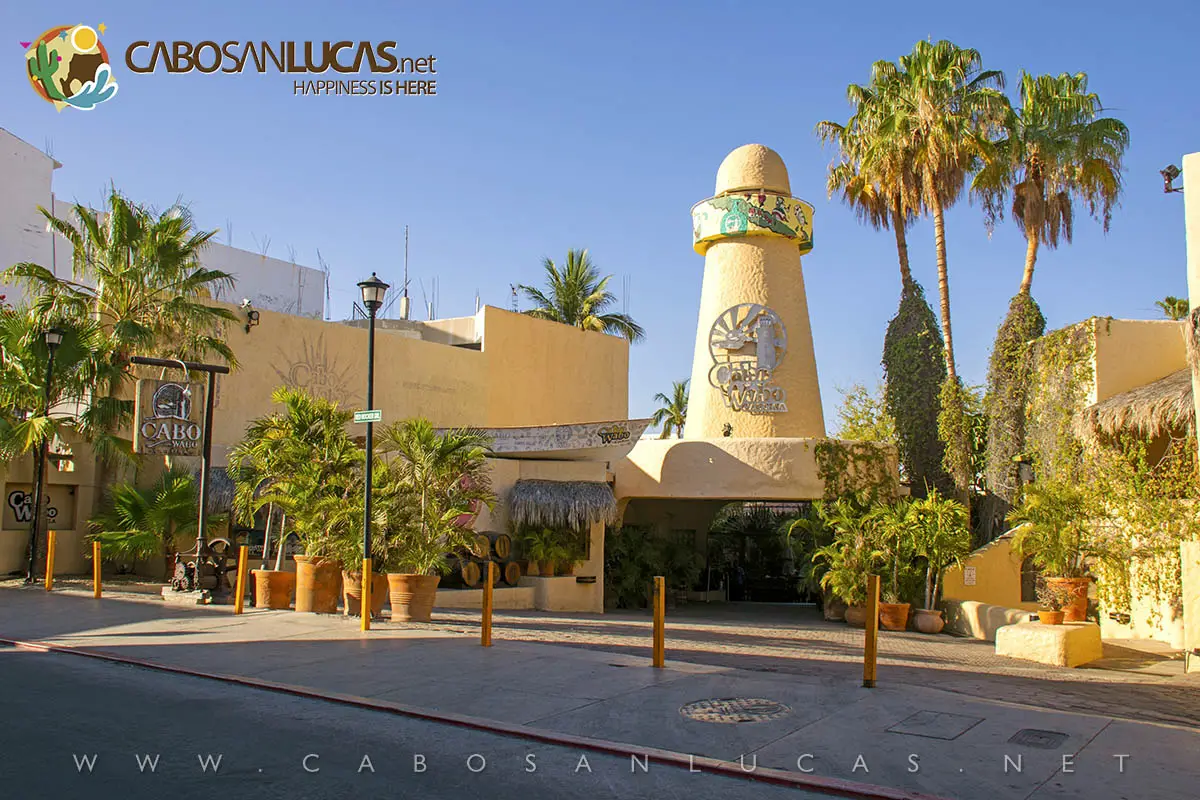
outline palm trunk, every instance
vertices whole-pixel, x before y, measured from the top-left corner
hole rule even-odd
[[[282,570],[283,566],[284,549],[287,541],[286,526],[286,512],[282,515],[278,539],[277,554],[275,564],[275,570],[278,571]]]
[[[1020,286],[1019,293],[1028,295],[1030,292],[1039,245],[1038,235],[1036,230],[1029,230],[1027,233],[1027,252],[1025,262],[1023,278]]]
[[[934,572],[932,564],[928,564],[927,568],[925,592],[925,609],[933,610],[934,580]]]
[[[956,381],[957,377],[954,356],[951,323],[944,218],[944,210],[940,199],[935,193],[932,200],[935,229],[935,242],[940,302],[940,310],[948,380]]]
[[[898,201],[893,204],[892,215],[892,221],[895,237],[902,283],[902,289],[907,289],[912,282],[905,228],[905,221]]]

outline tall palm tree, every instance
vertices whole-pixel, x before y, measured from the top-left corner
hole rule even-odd
[[[1189,312],[1189,302],[1187,298],[1181,298],[1172,296],[1168,296],[1161,300],[1156,301],[1156,305],[1167,319],[1178,321],[1187,319]]]
[[[948,380],[957,382],[951,322],[944,212],[960,198],[970,168],[987,146],[988,137],[1003,121],[1010,105],[1002,92],[1004,77],[999,71],[983,70],[980,52],[944,40],[934,43],[920,40],[897,64],[886,61],[875,62],[871,80],[879,95],[880,117],[865,148],[861,169],[868,174],[894,174],[904,195],[905,208],[926,210],[934,218],[934,225],[942,328]]]
[[[632,343],[644,339],[645,330],[626,314],[605,311],[617,302],[617,297],[605,288],[612,275],[601,278],[586,249],[580,250],[569,249],[565,265],[561,269],[548,257],[543,260],[546,281],[543,289],[522,285],[517,286],[536,307],[524,313],[532,316],[574,326],[583,330],[602,332],[623,337]]]
[[[838,147],[840,162],[830,167],[827,182],[829,196],[840,193],[844,202],[854,210],[859,219],[877,230],[890,228],[894,232],[903,291],[912,284],[907,241],[907,230],[915,219],[914,210],[906,205],[904,153],[886,159],[878,152],[871,166],[873,171],[864,170],[863,160],[869,143],[877,138],[876,130],[883,110],[883,99],[875,87],[852,84],[847,87],[847,98],[854,107],[854,113],[845,125],[825,119],[816,125],[817,133],[823,143],[833,143]]]
[[[1122,160],[1129,143],[1129,129],[1118,119],[1100,116],[1103,107],[1097,94],[1089,91],[1086,73],[1036,76],[1020,72],[1019,107],[1006,116],[1003,136],[993,144],[972,184],[972,191],[982,198],[989,227],[1003,217],[1004,207],[1011,193],[1011,214],[1028,242],[1020,293],[1029,294],[1039,247],[1056,248],[1061,240],[1072,242],[1075,198],[1083,201],[1092,217],[1100,219],[1106,233],[1122,190]]]
[[[686,419],[688,398],[688,385],[690,380],[672,382],[672,392],[670,397],[663,393],[657,393],[653,399],[663,405],[654,412],[651,424],[663,426],[660,438],[665,439],[669,437],[673,429],[677,438],[681,438]]]

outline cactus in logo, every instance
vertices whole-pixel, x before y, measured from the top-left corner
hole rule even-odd
[[[53,82],[53,78],[61,61],[61,57],[55,52],[49,52],[45,42],[39,42],[35,50],[34,56],[27,61],[28,70],[31,79],[39,83],[50,100],[63,102],[67,99],[58,89]]]

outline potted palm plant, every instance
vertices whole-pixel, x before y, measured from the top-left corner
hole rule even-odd
[[[834,534],[825,517],[828,512],[823,501],[815,501],[809,515],[785,522],[785,544],[793,554],[794,561],[800,564],[797,577],[798,585],[801,591],[815,594],[819,599],[823,616],[828,621],[844,621],[847,608],[846,603],[829,589],[822,587],[821,580],[825,571],[825,561],[814,562],[812,558],[816,551],[828,545],[834,539]]]
[[[834,533],[834,541],[817,549],[812,558],[813,563],[824,567],[825,571],[820,580],[821,587],[846,604],[844,619],[850,626],[863,627],[866,620],[867,580],[877,565],[879,554],[872,540],[872,526],[860,504],[844,496],[823,508],[823,518]]]
[[[1009,523],[1015,525],[1012,550],[1020,558],[1029,558],[1050,585],[1060,587],[1071,596],[1071,601],[1063,607],[1065,621],[1085,621],[1087,616],[1089,578],[1088,559],[1103,555],[1097,546],[1089,521],[1092,516],[1087,496],[1076,486],[1057,480],[1026,485],[1020,505],[1012,510],[1007,517]]]
[[[113,486],[98,514],[89,520],[90,540],[101,542],[105,554],[132,561],[162,557],[165,581],[173,574],[177,536],[195,536],[198,523],[198,494],[193,475],[174,468],[164,473],[150,488],[139,488],[130,483],[120,483]],[[214,530],[225,523],[224,516],[214,515],[208,518],[208,527]]]
[[[911,503],[907,499],[893,503],[876,505],[864,518],[864,523],[868,526],[870,539],[876,547],[876,552],[885,569],[887,582],[883,585],[879,607],[880,626],[886,630],[900,631],[906,629],[911,604],[904,601],[901,590],[901,578],[910,571],[913,554],[913,537],[911,527]]]
[[[354,414],[341,410],[335,402],[313,396],[301,390],[282,387],[273,392],[272,400],[285,408],[252,422],[231,458],[240,507],[245,512],[270,503],[282,509],[292,522],[292,530],[303,546],[305,554],[296,556],[296,610],[301,612],[336,613],[341,585],[341,571],[339,541],[350,524],[345,515],[345,504],[353,502],[361,484],[362,450],[351,440],[346,427]]]
[[[528,575],[550,577],[555,576],[557,564],[565,554],[556,531],[547,527],[530,527],[524,531],[521,537],[523,550],[529,563]]]
[[[941,632],[945,624],[942,611],[937,608],[940,597],[942,577],[946,568],[953,564],[960,564],[971,551],[971,535],[968,527],[969,513],[961,503],[942,497],[935,488],[924,498],[913,501],[910,513],[915,553],[925,561],[924,607],[915,611],[914,626],[923,633],[935,634]]]
[[[471,547],[475,534],[459,521],[484,505],[491,507],[494,501],[486,461],[490,439],[475,429],[435,430],[428,420],[418,418],[403,421],[383,429],[380,446],[399,497],[408,496],[414,513],[406,518],[391,517],[386,538],[389,588],[393,620],[429,622],[441,575],[450,569],[445,553]]]

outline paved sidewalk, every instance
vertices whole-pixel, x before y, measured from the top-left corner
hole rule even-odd
[[[438,614],[431,625],[378,624],[362,635],[355,619],[252,609],[235,618],[229,608],[178,608],[147,598],[89,597],[34,589],[0,590],[0,637],[78,648],[180,668],[263,680],[522,726],[548,736],[581,736],[753,765],[907,789],[952,798],[1181,798],[1194,796],[1200,777],[1200,732],[1181,726],[1122,720],[1109,715],[1072,713],[1031,707],[1021,689],[1039,688],[1046,682],[1014,675],[1010,702],[980,699],[941,687],[946,671],[924,669],[924,681],[891,682],[892,666],[882,671],[880,688],[864,690],[851,663],[790,673],[751,671],[723,665],[669,661],[666,670],[650,669],[647,650],[618,652],[513,640],[508,616],[497,618],[495,647],[481,649],[461,615]],[[728,697],[774,702],[766,721],[735,724],[699,721],[680,712],[689,703]]]

